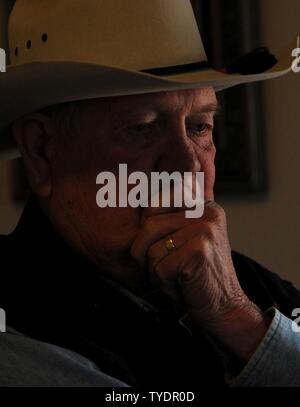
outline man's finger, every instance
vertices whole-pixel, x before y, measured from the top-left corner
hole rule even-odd
[[[144,221],[141,229],[132,245],[131,250],[131,254],[133,258],[141,264],[145,261],[146,254],[150,246],[154,243],[184,227],[188,225],[198,223],[200,219],[185,219],[185,211],[180,212],[170,213],[161,215],[153,216],[148,218]]]
[[[206,239],[211,240],[214,234],[214,230],[217,226],[209,222],[200,222],[196,224],[191,224],[169,235],[168,238],[164,238],[157,242],[151,245],[147,252],[149,263],[153,268],[161,261],[172,252],[177,250],[190,240],[193,240],[196,236],[200,239]],[[167,244],[167,240],[171,238],[172,240],[173,248],[168,249]]]

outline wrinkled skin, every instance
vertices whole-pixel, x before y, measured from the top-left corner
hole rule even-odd
[[[176,300],[181,299],[187,308],[196,330],[203,327],[214,334],[241,358],[247,360],[251,355],[267,329],[268,323],[260,311],[246,296],[239,285],[232,262],[230,245],[228,239],[225,212],[214,201],[213,189],[215,180],[215,148],[213,141],[214,114],[217,109],[217,100],[212,87],[193,90],[111,98],[87,101],[83,106],[76,130],[69,134],[60,134],[49,118],[39,114],[32,114],[15,123],[13,130],[24,160],[31,186],[55,227],[68,243],[101,267],[102,271],[139,294],[155,285]],[[205,195],[206,203],[204,217],[197,219],[186,219],[184,208],[98,208],[95,199],[97,191],[96,176],[101,171],[110,171],[117,174],[119,163],[127,163],[129,172],[142,171],[149,175],[151,171],[188,171],[192,172],[203,171],[205,175]],[[165,241],[171,235],[176,247],[173,251],[166,250]],[[181,282],[179,287],[178,276]]]

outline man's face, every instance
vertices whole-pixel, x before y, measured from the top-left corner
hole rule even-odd
[[[130,248],[144,218],[160,213],[158,208],[99,208],[96,203],[96,194],[100,187],[96,183],[96,177],[100,171],[109,171],[118,176],[119,163],[127,163],[129,174],[134,171],[141,171],[150,176],[150,172],[201,171],[205,173],[205,199],[212,200],[215,175],[214,159],[215,151],[212,135],[214,116],[217,106],[216,96],[212,88],[98,99],[86,102],[80,115],[78,131],[60,138],[51,164],[52,182],[52,192],[49,205],[49,214],[55,225],[70,243],[94,261],[111,265],[112,273],[118,273],[118,264],[131,265]]]

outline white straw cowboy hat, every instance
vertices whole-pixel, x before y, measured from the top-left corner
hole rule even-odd
[[[239,84],[274,78],[290,71],[292,46],[286,49],[269,70],[258,74],[244,74],[219,72],[209,66],[190,0],[16,0],[9,22],[8,33],[10,58],[11,64],[5,73],[0,73],[0,157],[5,158],[16,156],[16,149],[9,128],[11,123],[24,115],[51,105],[84,99],[212,86],[217,91]]]

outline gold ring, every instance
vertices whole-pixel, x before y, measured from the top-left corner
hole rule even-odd
[[[170,252],[176,248],[176,247],[172,238],[173,237],[169,237],[165,242],[165,246],[168,251],[169,252]]]

